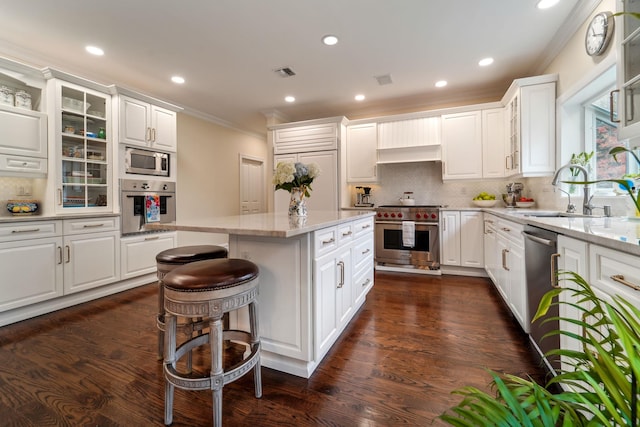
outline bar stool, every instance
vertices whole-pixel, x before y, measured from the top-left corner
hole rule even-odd
[[[222,388],[254,369],[254,379],[255,397],[260,398],[262,394],[260,363],[260,343],[258,331],[258,312],[257,303],[259,270],[255,264],[247,260],[228,258],[193,262],[176,268],[165,276],[163,280],[165,291],[165,357],[164,366],[165,388],[165,425],[171,425],[173,416],[174,387],[187,390],[212,390],[213,410],[213,427],[222,426]],[[176,366],[177,361],[195,349],[209,343],[211,361],[207,376],[198,376],[193,373],[180,372]],[[191,338],[181,345],[177,346],[176,339],[178,317],[198,317],[208,324],[208,332]],[[222,322],[224,314],[237,309],[248,305],[249,317],[249,331],[223,329]],[[225,370],[223,359],[223,340],[228,340],[245,345],[248,349],[243,355],[241,360]]]
[[[192,246],[183,246],[165,250],[157,254],[156,258],[157,266],[157,275],[159,287],[158,296],[158,312],[156,322],[158,330],[158,360],[163,360],[165,319],[163,278],[175,268],[192,262],[211,259],[226,258],[228,254],[227,249],[223,247],[214,245],[196,245]],[[181,329],[190,336],[194,331],[195,323],[188,319]]]

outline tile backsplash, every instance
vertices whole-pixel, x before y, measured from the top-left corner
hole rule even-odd
[[[369,185],[372,189],[373,202],[376,206],[383,205],[398,204],[398,199],[407,191],[413,192],[417,204],[438,204],[461,208],[472,207],[472,198],[482,191],[495,194],[499,200],[495,207],[502,207],[501,194],[506,192],[505,188],[506,184],[516,181],[524,185],[523,195],[536,199],[536,208],[543,209],[565,211],[568,202],[566,195],[551,185],[552,177],[495,179],[450,181],[442,182],[441,162],[416,162],[412,163],[378,164],[378,183]],[[597,206],[612,205],[612,215],[617,216],[633,215],[634,211],[632,202],[628,196],[593,198],[592,203]],[[578,190],[578,194],[570,196],[573,204],[581,211],[582,199],[582,191]],[[355,201],[355,187],[351,186],[353,204]],[[602,214],[602,210],[596,210],[594,214]]]
[[[7,211],[6,206],[7,201],[13,199],[35,199],[41,201],[43,200],[45,179],[22,178],[14,177],[0,177],[0,217],[11,216],[11,214]],[[30,191],[30,195],[19,196],[20,188],[23,192]]]

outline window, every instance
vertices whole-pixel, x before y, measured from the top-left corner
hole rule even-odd
[[[616,146],[623,145],[627,146],[627,141],[618,141],[618,129],[617,124],[611,120],[610,113],[609,89],[588,102],[584,106],[585,132],[584,139],[586,152],[594,152],[590,166],[591,170],[590,179],[620,179],[623,175],[637,172],[637,167],[627,154],[617,155],[617,161],[609,154],[609,150]],[[613,194],[618,187],[616,183],[605,182],[596,184],[596,192],[602,195]]]

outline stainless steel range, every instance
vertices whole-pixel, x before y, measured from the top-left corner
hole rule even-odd
[[[375,227],[376,246],[375,259],[379,265],[389,265],[410,266],[434,270],[438,270],[440,266],[439,251],[439,205],[408,206],[404,205],[387,205],[376,208]]]

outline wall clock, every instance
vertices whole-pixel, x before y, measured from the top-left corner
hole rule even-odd
[[[604,53],[613,35],[614,21],[611,12],[602,12],[595,15],[588,26],[585,37],[585,48],[588,55],[593,56],[600,55]]]

